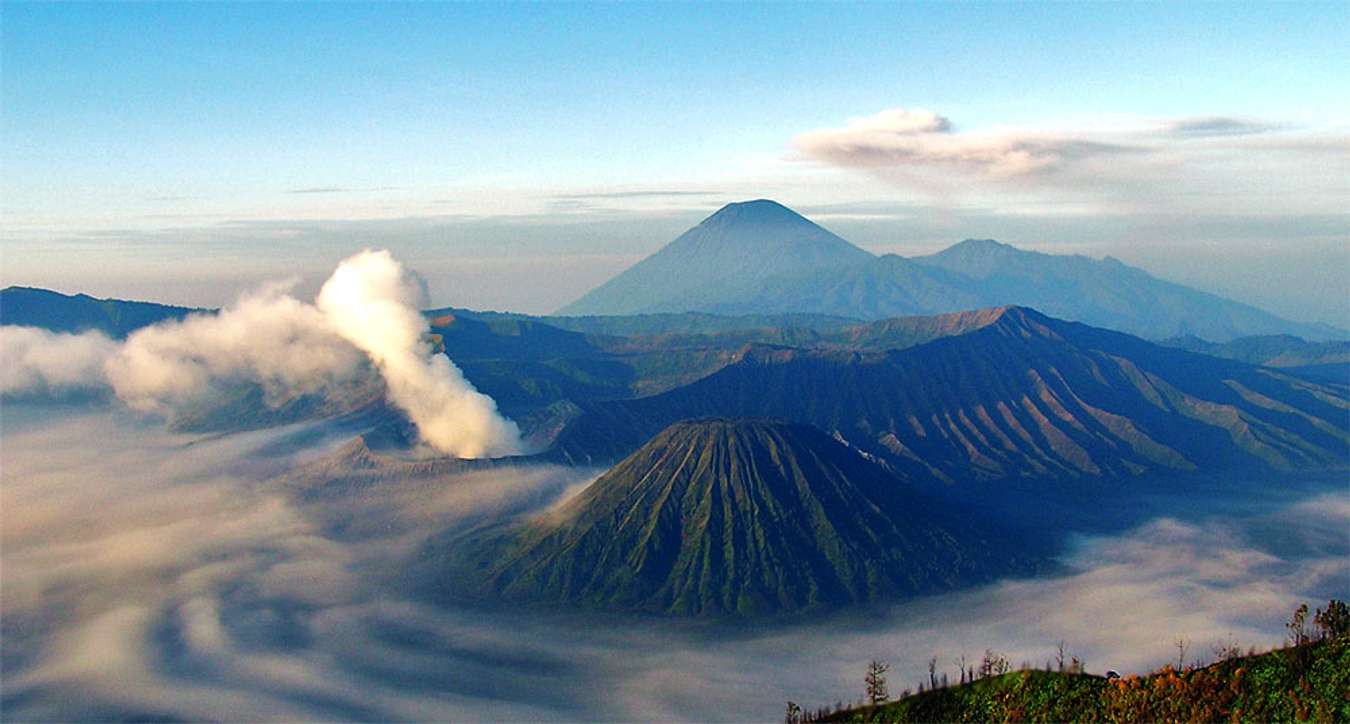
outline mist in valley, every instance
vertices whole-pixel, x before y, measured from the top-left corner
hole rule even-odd
[[[123,407],[12,402],[0,421],[2,548],[3,709],[13,719],[139,718],[324,719],[772,719],[788,699],[813,707],[857,698],[868,659],[889,660],[893,692],[925,680],[930,656],[955,680],[957,660],[976,661],[990,648],[1017,664],[1044,666],[1060,641],[1092,671],[1144,672],[1176,659],[1176,639],[1190,641],[1190,658],[1204,658],[1219,644],[1268,647],[1282,642],[1282,624],[1296,604],[1350,595],[1350,510],[1343,482],[1291,484],[1289,496],[1206,501],[1205,512],[1176,508],[1109,533],[1068,534],[1061,575],[912,600],[878,611],[832,614],[790,623],[739,626],[673,619],[427,602],[406,579],[428,537],[529,513],[575,493],[600,470],[523,464],[409,476],[378,484],[328,487],[316,495],[297,471],[330,458],[350,439],[351,431],[316,423],[214,437],[166,432],[159,421]]]

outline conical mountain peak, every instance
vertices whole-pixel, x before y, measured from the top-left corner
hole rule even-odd
[[[767,199],[757,199],[748,201],[729,203],[705,219],[700,225],[769,224],[799,224],[819,228],[816,224],[789,208],[775,201]]]
[[[944,252],[991,253],[1001,253],[1006,254],[1020,252],[1017,248],[990,238],[980,239],[971,238],[963,240],[947,248]]]
[[[727,205],[650,256],[562,310],[561,314],[626,314],[664,312],[707,311],[715,307],[719,295],[749,293],[773,278],[847,267],[871,261],[875,257],[775,201],[761,199]]]
[[[1031,569],[1026,560],[1011,556],[995,536],[819,429],[807,425],[760,419],[708,419],[674,423],[563,506],[488,544],[486,588],[509,598],[694,615],[746,615],[801,610],[941,590]]]

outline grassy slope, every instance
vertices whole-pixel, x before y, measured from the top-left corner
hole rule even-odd
[[[481,558],[470,563],[490,581],[485,592],[520,600],[563,602],[595,608],[706,616],[752,616],[817,609],[955,588],[1008,575],[1030,574],[1044,568],[1036,556],[1009,553],[1015,546],[1002,532],[971,522],[965,511],[941,504],[820,431],[806,426],[760,420],[704,420],[674,424],[558,509],[497,540],[487,538]]]
[[[1251,721],[1350,721],[1350,640],[1342,638],[1220,662],[1204,668],[1175,672],[1170,667],[1151,675],[1110,681],[1094,675],[1030,671],[1016,672],[959,686],[914,695],[883,706],[846,710],[828,718],[832,721],[908,722],[913,721],[1202,721],[1234,720]]]

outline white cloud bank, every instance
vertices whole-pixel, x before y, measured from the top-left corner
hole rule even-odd
[[[140,329],[119,346],[97,331],[72,336],[23,327],[0,327],[4,367],[0,393],[17,396],[109,386],[121,401],[134,409],[167,415],[187,405],[201,404],[242,383],[260,386],[267,404],[275,407],[302,396],[338,397],[372,380],[372,366],[385,386],[388,400],[408,414],[423,441],[438,452],[466,458],[509,455],[523,451],[518,427],[498,413],[494,400],[476,390],[446,356],[434,353],[427,337],[430,328],[418,309],[424,295],[417,280],[386,251],[364,251],[343,261],[320,292],[316,305],[300,301],[276,284],[244,296],[232,307]]]
[[[104,386],[102,368],[105,361],[116,349],[116,344],[105,335],[95,332],[80,334],[55,333],[36,328],[13,326],[0,326],[0,394],[11,396],[58,394],[71,391],[96,389]]]
[[[900,603],[894,609],[735,632],[698,623],[613,615],[573,615],[527,608],[433,607],[411,595],[405,573],[427,539],[549,504],[590,474],[576,469],[501,466],[465,474],[425,472],[372,485],[339,485],[319,495],[297,494],[285,474],[330,446],[295,446],[310,436],[282,429],[198,440],[149,427],[122,410],[46,412],[27,405],[1,420],[6,460],[0,471],[0,601],[5,673],[0,692],[9,720],[191,719],[421,721],[761,721],[780,715],[785,699],[816,706],[859,695],[864,667],[871,657],[890,661],[893,692],[926,679],[928,658],[954,677],[956,659],[977,660],[987,647],[1040,667],[1060,640],[1094,672],[1142,673],[1175,659],[1175,639],[1190,639],[1194,657],[1209,657],[1214,644],[1278,645],[1289,614],[1299,603],[1346,597],[1350,576],[1350,508],[1343,488],[1262,501],[1241,485],[1206,503],[1228,514],[1155,520],[1128,531],[1085,538],[1065,559],[1072,572],[1059,577],[1012,581]],[[1267,489],[1286,482],[1262,479]]]

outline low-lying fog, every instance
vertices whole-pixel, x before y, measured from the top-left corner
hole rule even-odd
[[[1045,664],[1060,640],[1093,671],[1142,672],[1176,658],[1175,639],[1192,641],[1188,659],[1203,658],[1218,643],[1270,646],[1281,641],[1282,623],[1298,603],[1350,597],[1350,493],[1342,484],[1278,506],[1224,507],[1223,515],[1154,519],[1118,535],[1079,537],[1063,560],[1073,572],[1060,578],[1019,581],[901,604],[884,615],[843,617],[736,633],[665,620],[437,608],[410,599],[396,574],[424,536],[479,518],[541,505],[588,481],[597,471],[537,467],[491,470],[309,497],[278,476],[329,451],[343,439],[300,428],[208,438],[173,435],[129,412],[10,404],[0,422],[4,472],[0,489],[3,710],[8,719],[154,717],[232,719],[777,719],[789,698],[809,707],[857,698],[867,659],[889,659],[893,692],[918,684],[932,655],[953,678],[959,656],[975,661],[990,647],[1017,663]]]

